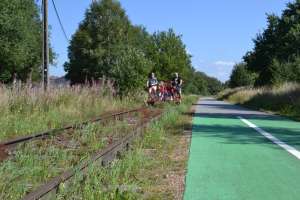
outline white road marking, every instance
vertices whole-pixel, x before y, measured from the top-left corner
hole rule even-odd
[[[254,124],[247,120],[239,116],[238,118],[243,122],[249,126],[250,127],[254,129],[261,134],[270,140],[274,143],[278,145],[300,160],[300,152],[298,150],[275,137],[270,133],[269,133],[258,127]]]

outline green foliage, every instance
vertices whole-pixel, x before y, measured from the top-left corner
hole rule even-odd
[[[110,0],[103,0],[103,1],[92,4],[90,9],[86,13],[84,21],[80,24],[79,28],[73,37],[69,49],[69,63],[65,63],[65,69],[67,72],[67,76],[73,83],[83,83],[86,81],[96,80],[104,76],[110,77],[112,68],[119,62],[118,55],[117,56],[118,51],[126,46],[129,29],[130,24],[128,18],[118,2]]]
[[[295,1],[287,4],[287,8],[285,9],[280,17],[273,15],[268,15],[268,24],[266,29],[254,39],[255,47],[253,51],[247,53],[244,57],[244,59],[249,69],[258,73],[259,77],[256,82],[256,85],[264,85],[276,83],[280,83],[286,81],[298,81],[298,78],[293,74],[299,74],[299,68],[295,67],[297,64],[300,51],[300,0]]]
[[[205,77],[208,86],[207,87],[209,96],[210,95],[214,95],[221,91],[223,88],[223,84],[217,79],[212,77],[206,76],[206,79]]]
[[[288,71],[286,69],[286,65],[281,64],[277,59],[274,59],[270,65],[268,69],[268,70],[270,77],[270,83],[273,85],[278,85],[282,83],[288,79],[287,74],[288,76]]]
[[[185,92],[188,93],[206,95],[214,95],[221,91],[223,89],[223,85],[220,81],[215,78],[207,76],[207,75],[202,72],[200,72],[196,71],[190,75],[188,84],[186,84],[185,88]]]
[[[206,75],[204,73],[200,72],[196,72],[190,77],[189,81],[190,80],[188,84],[186,85],[185,90],[186,93],[198,94],[207,95],[209,94],[208,88],[208,84],[206,80]]]
[[[136,89],[144,85],[145,79],[147,78],[146,74],[150,72],[152,64],[146,57],[143,45],[149,43],[149,37],[143,28],[132,26],[125,12],[121,7],[120,3],[112,0],[103,0],[92,4],[79,28],[73,37],[69,49],[69,55],[70,61],[64,65],[67,72],[67,78],[71,80],[72,84],[81,83],[88,81],[98,80],[104,76],[114,80],[120,94],[127,93],[132,89]]]
[[[247,65],[244,63],[240,63],[236,65],[235,65],[229,80],[229,86],[233,88],[235,87],[248,86],[253,86],[254,83],[256,79],[256,74],[252,72],[247,69]]]
[[[33,81],[40,79],[40,67],[42,62],[41,58],[42,52],[42,27],[38,8],[34,0],[1,0],[0,5],[0,81],[6,83],[12,82],[15,74],[17,79],[24,81],[31,77]],[[50,59],[53,60],[54,54],[51,49]]]
[[[151,59],[155,64],[153,71],[157,73],[158,77],[164,80],[169,80],[174,76],[174,72],[178,72],[182,78],[184,82],[184,89],[185,93],[201,94],[206,95],[211,94],[215,94],[220,91],[222,86],[221,82],[214,78],[208,76],[201,72],[196,71],[191,64],[191,56],[187,53],[186,48],[182,40],[180,35],[176,35],[176,33],[171,29],[165,32],[158,32],[153,35],[153,42],[155,47],[153,52],[154,53],[150,54]]]
[[[298,57],[294,60],[289,62],[285,62],[283,63],[281,62],[276,59],[274,59],[270,66],[268,70],[269,70],[270,78],[270,82],[274,85],[280,85],[286,82],[292,81],[296,82],[300,82],[300,57]]]
[[[170,80],[173,76],[175,72],[178,72],[184,81],[184,85],[187,91],[198,93],[210,93],[211,90],[216,91],[215,87],[219,87],[220,82],[209,78],[202,73],[197,74],[191,65],[191,57],[188,53],[180,35],[178,35],[171,29],[167,31],[157,32],[152,35],[148,33],[144,27],[132,25],[119,2],[111,0],[103,0],[92,4],[90,9],[87,10],[85,17],[79,28],[73,37],[69,49],[69,62],[65,64],[65,69],[67,73],[66,77],[71,80],[72,84],[91,82],[104,76],[114,81],[115,85],[118,90],[119,94],[123,95],[135,90],[139,90],[144,86],[149,72],[154,71],[160,80]]]
[[[146,74],[150,72],[152,64],[144,55],[143,52],[130,46],[126,48],[119,51],[120,55],[119,57],[119,61],[111,70],[111,76],[115,81],[118,86],[118,87],[120,94],[127,94],[131,92],[131,90],[135,90],[139,89],[141,90],[144,86],[147,78]]]
[[[0,81],[7,83],[12,81],[15,72],[20,80],[26,80],[31,70],[36,74],[41,63],[41,22],[39,18],[38,8],[37,7],[33,0],[27,0],[23,1],[19,0],[1,0],[0,5]]]
[[[171,28],[167,31],[154,33],[153,38],[155,49],[152,59],[155,64],[154,70],[157,74],[159,78],[167,80],[173,78],[175,72],[178,72],[184,80],[188,80],[190,74],[192,69],[191,64],[191,56],[186,52],[186,48],[182,41],[181,36],[176,35],[176,34]]]

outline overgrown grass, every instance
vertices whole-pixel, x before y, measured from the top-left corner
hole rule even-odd
[[[187,108],[195,97],[188,97],[181,106],[177,107],[170,105],[166,106],[166,113],[160,122],[151,127],[143,140],[136,143],[133,151],[125,155],[125,158],[112,164],[111,168],[98,168],[92,166],[88,177],[83,177],[79,174],[72,188],[65,188],[61,185],[61,192],[58,199],[105,199],[131,198],[135,199],[159,196],[159,197],[172,196],[172,192],[156,192],[158,176],[154,176],[150,172],[158,174],[170,167],[169,159],[164,158],[177,143],[175,137],[168,137],[175,133],[180,133],[181,129],[172,128],[182,122],[177,120],[181,112]],[[109,90],[103,87],[95,86],[91,87],[68,87],[52,89],[46,94],[39,89],[19,88],[12,89],[1,87],[0,96],[0,111],[5,114],[0,116],[0,138],[5,139],[44,130],[49,128],[60,127],[66,124],[77,122],[96,116],[107,111],[133,108],[142,103],[143,97],[138,95],[130,98],[117,99],[112,96]],[[104,125],[96,124],[91,124],[71,135],[65,134],[53,138],[49,140],[37,141],[19,146],[10,158],[0,164],[0,199],[19,199],[40,184],[64,171],[77,165],[81,160],[89,157],[92,153],[108,144],[111,137],[115,140],[123,136],[116,133],[127,134],[130,130],[126,123],[120,122]],[[79,184],[83,181],[85,182],[84,187]],[[155,152],[150,155],[151,149]]]
[[[127,109],[142,103],[143,99],[140,95],[133,98],[126,98],[122,100],[118,98],[113,98],[111,87],[95,85],[90,87],[80,87],[82,86],[70,87],[52,88],[45,93],[41,88],[33,88],[26,86],[22,86],[15,88],[8,88],[4,86],[0,86],[0,140],[21,136],[53,128],[60,127],[64,125],[82,121],[92,117],[97,116],[107,111],[118,110],[126,108]]]
[[[179,147],[185,125],[190,122],[191,118],[181,114],[188,110],[197,97],[187,97],[182,105],[177,107],[171,106],[166,106],[164,114],[160,120],[152,124],[143,138],[139,140],[135,143],[132,151],[124,155],[124,158],[114,162],[108,167],[104,168],[96,166],[90,166],[87,176],[78,174],[69,187],[61,186],[57,199],[173,199],[181,199],[182,191],[175,191],[179,188],[173,187],[176,183],[175,176],[178,178],[180,172],[182,182],[184,179],[184,172],[186,164],[187,155],[184,155],[184,152],[176,152],[182,154],[183,158],[179,159],[172,156],[176,150],[182,148]],[[188,141],[183,148],[187,151],[188,147]]]
[[[12,157],[0,164],[0,199],[20,199],[25,194],[49,179],[58,175],[67,169],[72,168],[79,164],[81,160],[88,158],[92,154],[96,151],[108,145],[111,136],[113,140],[117,140],[132,131],[132,128],[123,122],[114,123],[108,124],[104,127],[98,124],[90,124],[82,130],[78,130],[71,135],[64,135],[43,141],[36,141],[19,146]]]
[[[257,88],[246,88],[244,87],[232,89],[228,89],[220,93],[218,97],[219,99],[226,100],[232,103],[243,105],[253,109],[263,110],[264,111],[269,111],[278,114],[293,118],[293,119],[300,120],[300,85],[293,83],[287,83],[280,86],[269,87]]]
[[[120,99],[114,97],[109,87],[105,86],[94,85],[90,87],[71,87],[51,88],[46,94],[39,88],[31,88],[26,86],[22,86],[14,88],[0,87],[0,140],[4,140],[53,128],[60,127],[64,125],[82,121],[99,115],[108,111],[127,109],[140,106],[143,101],[142,95],[138,95],[127,98]],[[0,199],[20,199],[24,194],[50,178],[55,176],[67,169],[77,165],[80,160],[86,158],[92,153],[108,144],[112,140],[119,138],[130,131],[130,127],[124,122],[120,121],[115,123],[103,125],[97,124],[90,124],[82,129],[76,131],[71,135],[67,133],[44,141],[36,141],[19,146],[9,159],[0,163]]]

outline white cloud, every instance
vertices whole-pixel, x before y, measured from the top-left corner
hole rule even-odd
[[[229,61],[218,61],[214,62],[215,65],[222,66],[231,66],[235,65],[235,62]]]
[[[215,70],[215,74],[218,79],[224,82],[225,81],[229,79],[233,66],[234,65],[226,65],[226,66],[224,65],[220,66],[222,65],[217,65],[219,66],[216,66]]]
[[[234,65],[237,63],[233,61],[223,61],[221,60],[213,62],[207,62],[203,60],[202,60],[199,59],[194,61],[197,62],[197,66],[199,66],[195,68],[200,71],[204,72],[208,75],[217,78],[223,82],[227,81],[229,78]]]

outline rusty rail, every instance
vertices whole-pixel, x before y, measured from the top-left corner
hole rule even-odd
[[[65,126],[61,128],[58,128],[49,130],[39,133],[33,135],[25,136],[3,142],[0,143],[0,147],[5,148],[7,148],[11,146],[14,146],[21,143],[26,142],[37,139],[41,139],[61,133],[68,130],[73,129],[80,127],[83,127],[90,123],[93,123],[114,118],[120,117],[120,116],[132,113],[138,112],[146,108],[142,107],[140,108],[116,113],[108,115],[100,116],[100,117],[85,121],[86,122],[79,123],[72,125]]]
[[[31,192],[25,196],[24,196],[23,200],[27,200],[50,199],[54,199],[58,191],[60,184],[64,183],[66,185],[70,184],[71,179],[77,172],[86,173],[87,167],[91,164],[96,164],[101,166],[105,166],[109,164],[113,160],[122,152],[129,150],[129,148],[134,139],[143,134],[146,127],[153,121],[157,119],[161,116],[161,112],[155,114],[149,118],[148,118],[140,123],[132,133],[119,140],[103,149],[98,151],[88,159],[83,162],[73,169],[68,170],[64,172],[60,175],[50,180],[36,189],[35,191]]]

